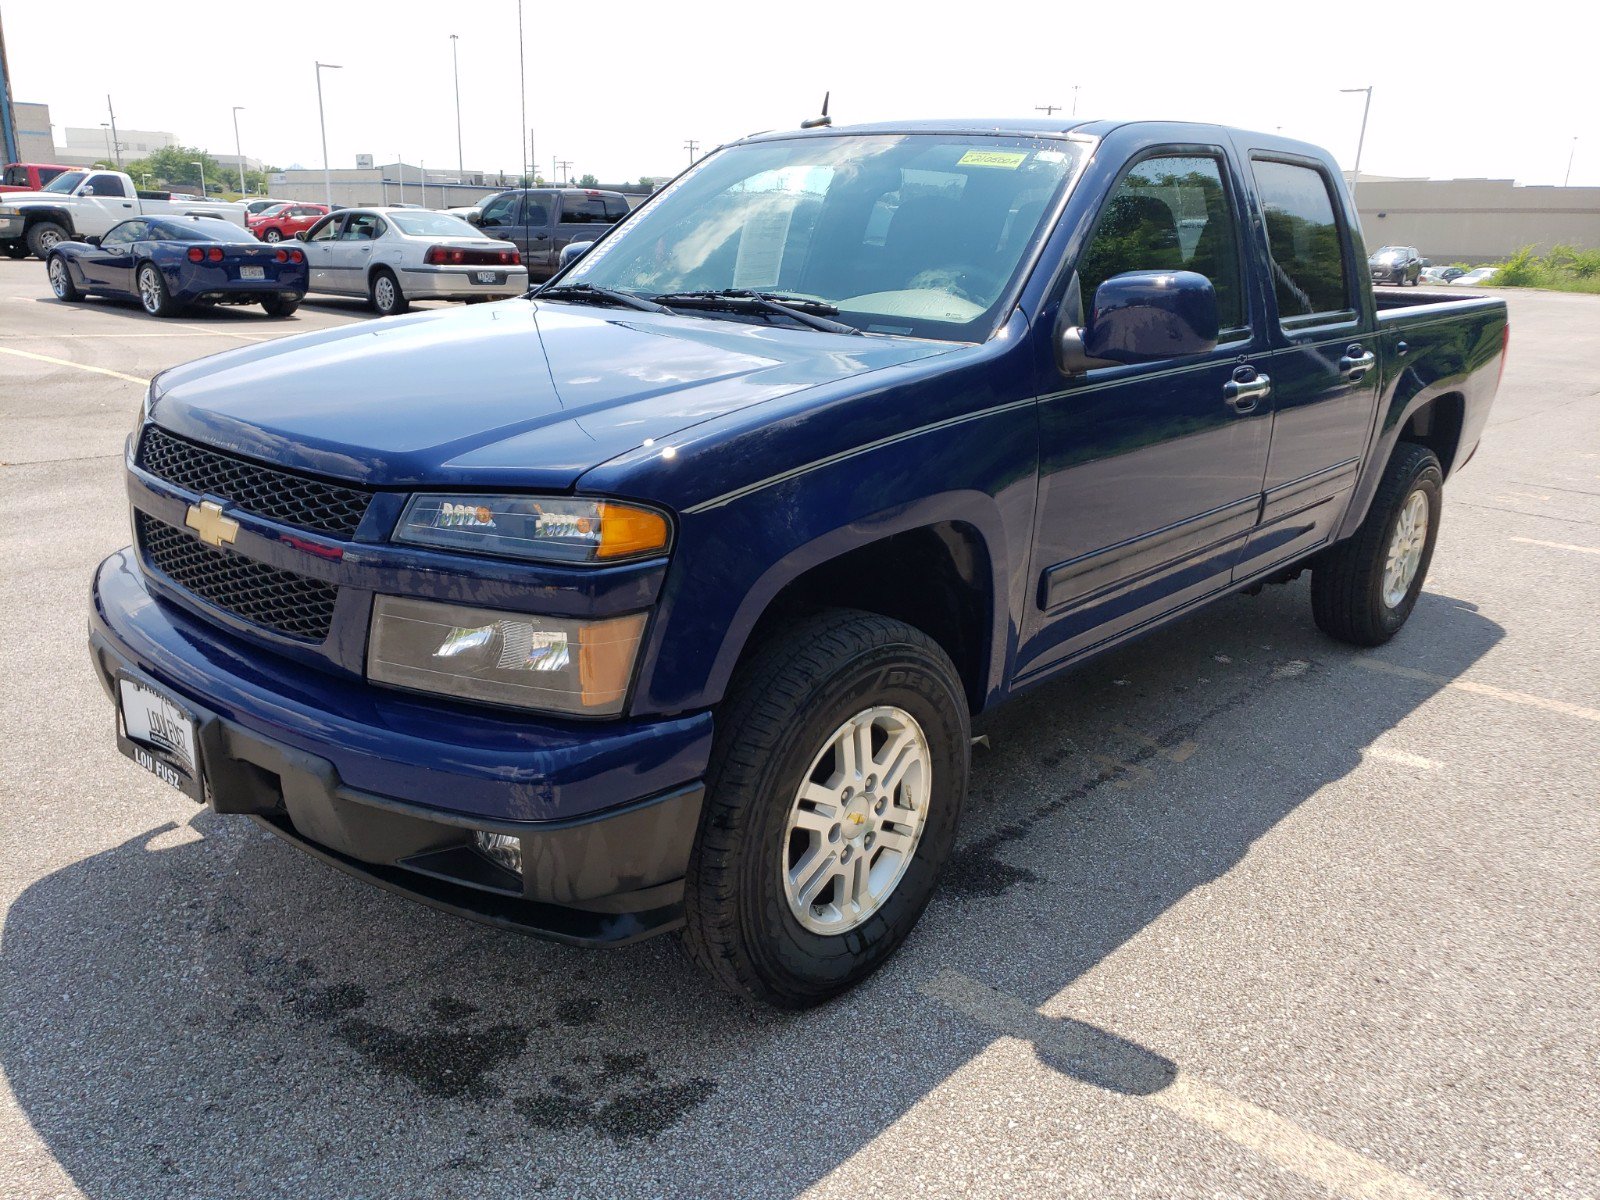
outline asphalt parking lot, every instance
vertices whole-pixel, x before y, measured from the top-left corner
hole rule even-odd
[[[1600,296],[1513,294],[1511,360],[1482,450],[1446,488],[1444,529],[1427,589],[1403,634],[1374,653],[1333,644],[1312,626],[1305,582],[1235,598],[1043,688],[987,719],[958,857],[907,949],[855,994],[804,1015],[778,1015],[712,991],[669,938],[614,952],[583,952],[479,928],[351,881],[242,820],[202,812],[122,759],[85,651],[84,606],[92,566],[128,540],[120,452],[146,378],[166,365],[260,340],[368,318],[357,304],[309,303],[286,321],[239,309],[162,322],[110,303],[56,304],[38,262],[0,260],[0,716],[0,994],[0,1194],[10,1197],[971,1196],[1362,1198],[1596,1196],[1600,1167]]]

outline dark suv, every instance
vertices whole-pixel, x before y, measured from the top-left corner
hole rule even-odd
[[[468,214],[466,220],[494,236],[517,244],[532,281],[546,280],[558,270],[560,252],[568,243],[592,241],[631,210],[626,196],[618,192],[571,188],[510,189],[486,200],[476,214]]]
[[[1415,285],[1419,282],[1422,269],[1425,263],[1415,247],[1385,246],[1373,253],[1368,259],[1372,282],[1376,284],[1388,283],[1400,286]]]

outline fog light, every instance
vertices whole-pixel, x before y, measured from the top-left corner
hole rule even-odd
[[[475,848],[494,863],[520,875],[522,868],[522,848],[520,838],[514,836],[485,831],[475,831]]]

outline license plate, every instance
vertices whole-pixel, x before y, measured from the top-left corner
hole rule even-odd
[[[474,275],[474,282],[481,284],[493,284],[501,282],[500,273],[493,271],[477,271]]]
[[[246,280],[264,280],[265,276],[265,268],[258,266],[252,266],[244,265],[239,268],[239,278]]]
[[[165,783],[197,801],[204,803],[204,786],[198,753],[195,717],[169,696],[134,679],[122,677],[118,681],[121,721],[118,739],[119,749],[136,763]]]

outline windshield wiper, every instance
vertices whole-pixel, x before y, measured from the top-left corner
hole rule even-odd
[[[583,303],[612,304],[620,305],[640,311],[656,313],[671,313],[671,309],[665,305],[648,298],[624,291],[585,283],[574,283],[542,288],[533,292],[534,297],[541,299],[564,299]]]
[[[666,293],[651,297],[656,301],[670,304],[678,308],[701,308],[734,312],[746,312],[783,316],[813,329],[845,335],[862,336],[862,330],[845,323],[827,319],[840,311],[836,306],[821,300],[775,293],[732,288],[728,289]]]

